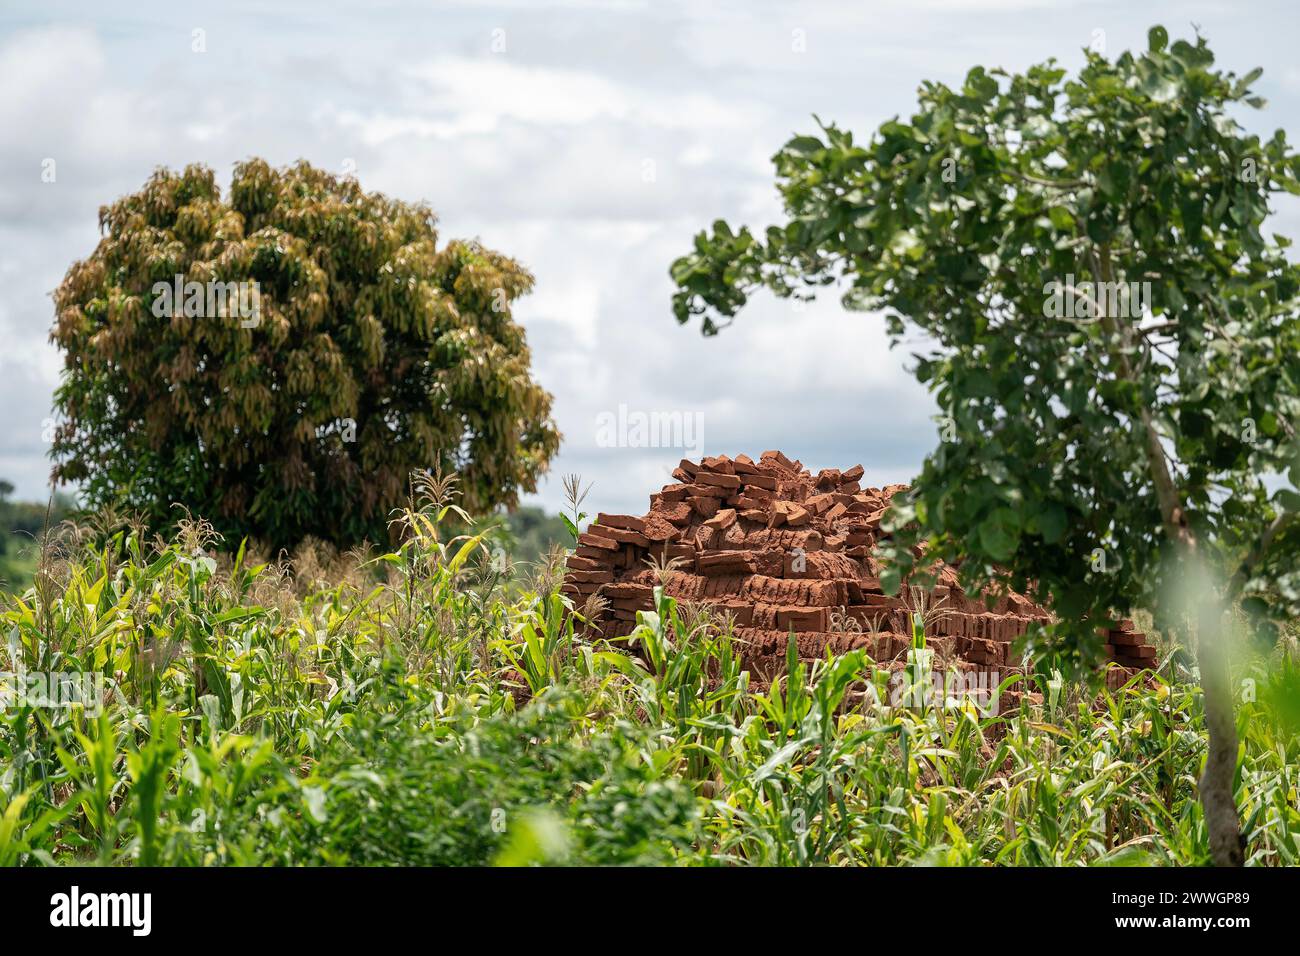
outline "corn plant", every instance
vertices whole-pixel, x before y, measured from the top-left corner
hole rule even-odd
[[[958,696],[900,697],[897,670],[860,652],[803,660],[792,638],[779,674],[754,675],[730,620],[673,598],[664,576],[628,638],[609,641],[589,631],[549,570],[526,582],[483,562],[491,535],[454,506],[452,482],[433,474],[415,485],[390,552],[343,561],[332,578],[307,556],[273,563],[221,542],[198,520],[183,518],[172,541],[149,540],[128,524],[105,522],[102,532],[49,549],[31,586],[3,599],[0,671],[91,673],[101,681],[99,697],[56,707],[12,693],[0,711],[0,864],[253,865],[603,863],[674,865],[983,865],[1200,864],[1209,860],[1209,840],[1195,782],[1205,755],[1204,704],[1192,677],[1175,665],[1108,691],[1049,674],[1008,675],[995,690],[1012,704],[981,709]],[[1295,865],[1300,831],[1300,673],[1291,650],[1241,666],[1253,692],[1241,705],[1236,791],[1251,865]],[[941,668],[926,637],[935,607],[914,596],[908,671],[925,691]]]

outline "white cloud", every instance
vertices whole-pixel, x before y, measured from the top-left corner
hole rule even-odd
[[[483,58],[444,58],[408,68],[405,73],[427,85],[430,111],[478,117],[492,125],[507,117],[538,124],[581,124],[602,117],[621,119],[628,115],[632,107],[626,91],[617,84],[591,73],[580,71],[519,65],[502,56]]]
[[[671,319],[668,268],[700,229],[719,217],[763,227],[782,216],[769,158],[791,134],[813,128],[813,113],[859,132],[912,108],[921,79],[957,80],[975,62],[1015,68],[1053,56],[1072,64],[1095,28],[1104,28],[1112,51],[1143,43],[1151,21],[1183,34],[1188,13],[1179,5],[1054,4],[1049,12],[1039,0],[930,0],[882,3],[513,3],[352,7],[226,5],[204,14],[208,54],[189,54],[192,14],[162,0],[146,0],[128,12],[89,3],[52,14],[0,15],[0,383],[0,472],[29,497],[41,496],[48,467],[39,435],[61,362],[46,340],[53,309],[48,296],[70,263],[94,248],[97,206],[140,186],[157,164],[208,163],[226,184],[233,161],[256,155],[281,164],[302,158],[334,171],[351,158],[363,186],[434,206],[443,237],[475,236],[517,258],[537,276],[536,292],[519,304],[539,381],[553,392],[564,444],[538,500],[559,507],[561,474],[578,471],[597,484],[587,509],[640,509],[680,456],[680,449],[599,448],[595,416],[625,402],[631,409],[699,412],[708,452],[751,453],[778,446],[815,467],[863,463],[873,484],[907,479],[936,440],[930,398],[906,373],[907,350],[888,350],[879,317],[842,313],[833,293],[803,312],[760,295],[730,329],[708,341]],[[1291,5],[1262,3],[1254,17],[1205,1],[1194,9],[1221,62],[1241,72],[1261,63],[1270,110],[1250,118],[1257,132],[1298,125],[1300,90],[1290,48]],[[38,181],[42,156],[58,158],[59,182],[47,189]],[[508,54],[489,53],[492,29],[507,29]],[[805,30],[806,53],[793,48],[794,29]]]
[[[364,144],[374,147],[408,137],[449,139],[493,133],[508,121],[550,127],[573,127],[600,121],[624,122],[666,130],[690,129],[715,131],[750,127],[761,117],[762,109],[754,103],[728,103],[700,93],[669,94],[649,93],[586,71],[518,64],[502,54],[479,57],[445,57],[404,68],[397,79],[404,111],[321,108],[318,117],[333,117],[344,128],[354,130]]]

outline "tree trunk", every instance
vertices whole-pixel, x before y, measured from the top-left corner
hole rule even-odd
[[[1167,537],[1175,544],[1182,566],[1185,591],[1195,604],[1196,641],[1208,739],[1207,759],[1199,784],[1201,802],[1208,832],[1212,859],[1216,866],[1243,866],[1244,847],[1235,800],[1234,781],[1238,746],[1227,656],[1222,637],[1223,610],[1219,596],[1231,597],[1236,590],[1219,588],[1205,574],[1195,534],[1188,525],[1159,434],[1147,406],[1139,409],[1140,424],[1147,450],[1147,458]],[[1108,314],[1100,301],[1092,304],[1108,338],[1119,342],[1120,348],[1108,347],[1118,377],[1138,385],[1139,381],[1128,355],[1134,344],[1131,326]],[[1103,244],[1093,262],[1094,279],[1100,283],[1114,280],[1109,248]]]
[[[1245,841],[1240,829],[1234,787],[1238,747],[1228,663],[1220,627],[1223,617],[1219,610],[1210,608],[1208,603],[1198,616],[1197,651],[1208,736],[1208,751],[1205,766],[1199,782],[1200,798],[1209,836],[1212,860],[1216,866],[1243,866]]]

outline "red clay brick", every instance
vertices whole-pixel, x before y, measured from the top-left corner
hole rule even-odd
[[[644,533],[646,529],[646,521],[642,518],[630,515],[599,513],[597,519],[597,523],[603,526]]]

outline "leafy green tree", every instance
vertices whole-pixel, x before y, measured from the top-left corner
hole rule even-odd
[[[100,209],[102,239],[91,257],[72,266],[55,296],[57,319],[51,337],[65,352],[65,371],[55,399],[63,419],[53,447],[56,480],[81,481],[88,506],[113,503],[141,511],[157,525],[168,522],[174,501],[212,520],[227,535],[251,534],[284,547],[309,534],[341,544],[384,539],[388,513],[403,500],[411,469],[440,466],[459,472],[466,506],[478,511],[515,503],[519,489],[532,490],[559,445],[548,393],[532,380],[524,330],[512,320],[511,305],[534,281],[518,263],[475,242],[452,241],[439,248],[431,210],[362,190],[355,179],[334,177],[303,162],[280,171],[254,160],[236,165],[229,195],[223,198],[210,170],[192,165],[181,174],[158,170],[141,191]]]
[[[1210,746],[1200,788],[1212,857],[1220,865],[1243,859],[1234,788],[1237,748],[1222,609],[1239,600],[1267,635],[1270,617],[1293,615],[1300,600],[1296,434],[1300,408],[1299,273],[1283,254],[1288,240],[1260,232],[1275,193],[1300,193],[1297,161],[1280,130],[1266,141],[1242,131],[1229,110],[1264,103],[1249,90],[1261,71],[1241,77],[1217,70],[1204,39],[1174,42],[1155,26],[1146,52],[1108,60],[1091,52],[1075,79],[1051,61],[1020,74],[973,68],[959,89],[926,82],[911,121],[889,120],[863,145],[833,124],[789,141],[774,158],[788,221],[758,237],[718,221],[672,269],[678,322],[701,316],[705,334],[713,334],[762,286],[782,296],[809,297],[821,286],[841,283],[846,308],[884,311],[895,345],[909,328],[925,334],[914,372],[939,400],[944,440],[927,458],[912,495],[896,501],[884,554],[898,576],[923,568],[912,548],[960,565],[967,588],[1004,579],[1050,602],[1061,620],[1030,638],[1030,649],[1078,670],[1100,659],[1096,628],[1139,607],[1154,608],[1158,625],[1195,636]]]

